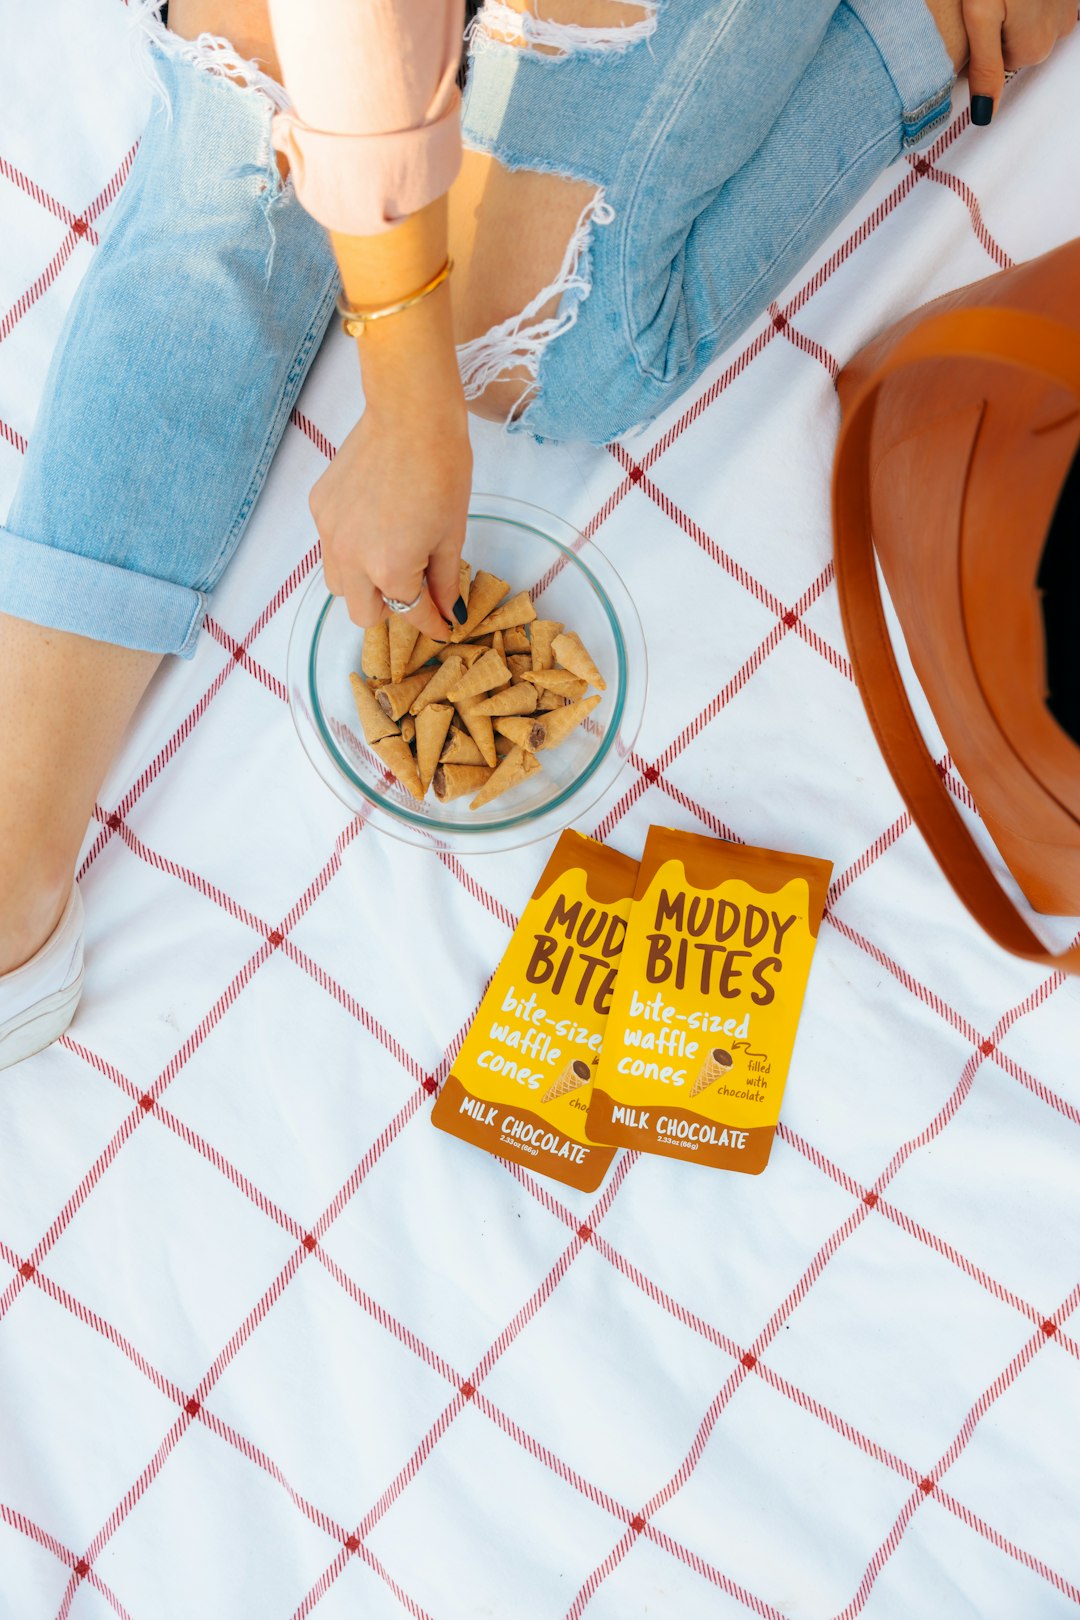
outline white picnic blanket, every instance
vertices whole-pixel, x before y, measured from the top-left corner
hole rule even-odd
[[[749,1613],[772,1620],[1050,1620],[1080,1607],[1080,1173],[1080,992],[1000,953],[969,922],[905,818],[850,679],[831,576],[827,488],[837,421],[833,367],[901,311],[1080,231],[1080,35],[1014,84],[990,130],[968,129],[964,93],[924,172],[896,164],[780,301],[661,424],[612,451],[537,446],[478,425],[476,487],[538,502],[590,532],[635,595],[647,636],[651,692],[635,758],[581,826],[637,857],[654,822],[832,858],[835,872],[771,1164],[757,1180],[624,1153],[596,1197],[532,1179],[430,1128],[430,1103],[551,846],[459,861],[408,848],[361,824],[321,783],[301,752],[283,699],[286,643],[315,542],[306,493],[356,415],[357,385],[349,345],[329,344],[315,366],[195,660],[162,668],[104,788],[81,874],[88,919],[86,995],[64,1043],[0,1076],[0,1617],[4,1620],[282,1620],[303,1616],[466,1620],[706,1620]],[[0,512],[13,495],[53,342],[92,252],[110,188],[146,117],[145,87],[122,55],[125,9],[115,0],[1,1],[0,89]]]

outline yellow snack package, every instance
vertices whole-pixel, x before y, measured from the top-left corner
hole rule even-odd
[[[652,827],[647,838],[586,1124],[590,1139],[756,1175],[768,1162],[831,869],[829,861],[743,846],[672,829]]]
[[[600,1187],[616,1149],[592,1142],[585,1129],[593,1073],[599,1054],[632,901],[637,862],[573,831],[565,831],[555,847],[434,1106],[431,1120],[437,1127],[494,1154],[587,1192]]]

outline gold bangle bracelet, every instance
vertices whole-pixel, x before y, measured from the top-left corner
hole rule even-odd
[[[453,267],[453,261],[449,256],[441,269],[426,283],[416,291],[402,300],[380,307],[357,309],[347,304],[341,295],[337,301],[337,309],[342,318],[342,326],[347,335],[353,338],[360,338],[369,323],[404,311],[424,299],[448,279]]]

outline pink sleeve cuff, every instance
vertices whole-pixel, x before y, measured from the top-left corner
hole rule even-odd
[[[386,231],[449,190],[461,163],[460,94],[455,86],[445,112],[435,120],[412,129],[376,134],[345,134],[314,129],[286,111],[273,118],[272,137],[274,147],[288,157],[297,198],[316,220],[337,233],[364,236]]]

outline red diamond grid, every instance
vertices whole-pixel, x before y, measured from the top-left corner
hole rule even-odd
[[[638,1161],[622,1152],[601,1194],[586,1205],[517,1167],[504,1166],[508,1189],[567,1230],[561,1254],[473,1366],[455,1368],[417,1331],[387,1310],[323,1244],[327,1234],[377,1164],[406,1130],[427,1128],[421,1117],[449,1069],[472,1012],[434,1066],[290,937],[302,918],[330,894],[350,853],[372,837],[359,815],[337,836],[318,870],[284,917],[261,918],[215,882],[163,853],[131,822],[147,789],[171,766],[237,669],[284,705],[285,684],[253,649],[262,631],[289,605],[319,559],[312,545],[240,636],[212,617],[206,627],[228,660],[113,805],[96,806],[97,832],[79,870],[92,894],[95,866],[110,843],[204,898],[210,930],[216,907],[253,932],[256,947],[150,1084],[136,1080],[78,1039],[78,1023],[63,1042],[67,1062],[128,1098],[131,1108],[28,1253],[15,1251],[0,1234],[0,1255],[13,1275],[0,1296],[0,1334],[18,1332],[17,1302],[24,1288],[40,1290],[176,1405],[176,1417],[86,1547],[70,1547],[12,1502],[0,1500],[0,1522],[49,1553],[70,1575],[56,1614],[68,1616],[85,1581],[118,1617],[130,1612],[98,1567],[102,1554],[169,1461],[190,1425],[198,1422],[276,1483],[301,1515],[328,1537],[327,1563],[294,1615],[313,1614],[351,1558],[361,1558],[398,1608],[419,1617],[429,1612],[408,1590],[416,1570],[390,1570],[368,1543],[380,1522],[403,1497],[459,1414],[470,1406],[514,1446],[613,1519],[611,1547],[584,1575],[566,1618],[580,1616],[641,1537],[746,1610],[781,1620],[783,1611],[654,1521],[689,1480],[744,1380],[756,1378],[912,1488],[893,1524],[883,1525],[839,1619],[860,1614],[920,1507],[929,1499],[1072,1605],[1080,1605],[1080,1586],[948,1492],[946,1476],[993,1406],[1040,1353],[1080,1360],[1080,1344],[1067,1325],[1080,1299],[1080,1283],[1055,1305],[1022,1297],[887,1195],[903,1164],[948,1128],[987,1062],[1046,1106],[1061,1129],[1080,1127],[1080,1107],[1001,1049],[1007,1031],[1062,991],[1062,975],[1044,974],[985,1031],[871,936],[843,902],[867,871],[913,836],[907,814],[898,815],[833,879],[826,916],[830,934],[874,963],[901,993],[963,1040],[970,1052],[947,1099],[919,1132],[900,1142],[868,1186],[784,1121],[779,1140],[853,1200],[849,1213],[809,1258],[803,1272],[745,1344],[690,1308],[607,1238],[603,1223]],[[885,1221],[952,1265],[1031,1329],[988,1387],[975,1391],[965,1420],[939,1458],[899,1457],[770,1365],[769,1348],[852,1234],[871,1218]],[[404,1102],[314,1222],[298,1220],[169,1107],[167,1093],[191,1058],[275,951],[337,1002],[383,1048],[387,1070],[405,1082]],[[49,1253],[131,1139],[151,1119],[208,1164],[296,1245],[287,1262],[240,1321],[193,1389],[183,1389],[108,1320],[50,1275]],[[645,1502],[622,1502],[590,1480],[531,1432],[528,1412],[509,1412],[490,1400],[484,1381],[550,1299],[586,1245],[609,1266],[641,1308],[665,1313],[731,1358],[731,1370],[705,1406],[692,1445],[678,1467]],[[447,1405],[415,1450],[350,1525],[339,1522],[294,1488],[273,1457],[214,1410],[214,1387],[306,1263],[318,1264],[352,1304],[447,1383]],[[877,205],[783,305],[773,305],[749,339],[641,456],[620,444],[610,451],[623,476],[582,528],[595,536],[628,498],[659,510],[732,584],[750,595],[776,622],[705,706],[686,720],[654,758],[632,754],[630,779],[591,830],[605,839],[655,790],[657,820],[679,807],[682,822],[730,839],[753,835],[753,828],[734,827],[667,774],[707,728],[748,686],[785,637],[793,636],[843,683],[854,678],[845,653],[805,620],[809,609],[833,589],[831,564],[819,570],[797,599],[784,602],[693,516],[654,475],[668,450],[778,338],[835,379],[838,359],[796,322],[813,297],[921,183],[940,185],[962,202],[972,232],[993,266],[1013,261],[986,225],[979,199],[965,178],[940,163],[969,123],[962,112],[927,153],[911,159]],[[55,253],[0,319],[0,341],[31,312],[73,252],[100,241],[96,223],[119,191],[135,148],[80,213],[57,200],[0,154],[0,175],[53,216],[65,230]],[[505,929],[516,922],[513,909],[461,860],[443,855],[440,869]],[[314,420],[297,409],[290,425],[328,459],[335,446]],[[946,755],[941,774],[960,804],[974,808]],[[17,427],[0,421],[0,435],[18,453],[28,442]]]

